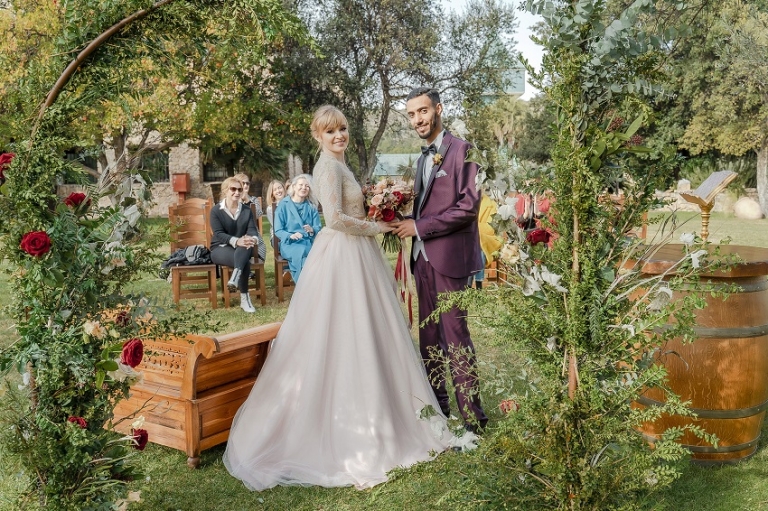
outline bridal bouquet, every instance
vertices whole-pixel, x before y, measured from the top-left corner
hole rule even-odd
[[[385,222],[404,219],[404,215],[411,208],[414,197],[413,187],[405,181],[385,178],[374,185],[363,186],[363,193],[368,213],[368,219],[375,221],[381,220]],[[398,256],[394,274],[400,293],[401,300],[408,305],[409,317],[409,322],[413,323],[412,298],[414,293],[408,258],[405,254],[405,243],[395,234],[388,232],[383,234],[382,247],[387,252],[397,252]]]
[[[404,181],[388,178],[384,178],[374,185],[363,186],[363,192],[365,199],[365,204],[368,209],[368,218],[373,221],[380,221],[389,222],[403,219],[404,215],[412,205],[414,196],[413,187]],[[401,250],[402,242],[396,235],[389,232],[384,234],[382,246],[386,252],[397,252]]]

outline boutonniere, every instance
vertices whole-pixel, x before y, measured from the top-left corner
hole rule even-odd
[[[435,153],[437,154],[433,155],[432,160],[433,166],[435,165],[439,165],[442,163],[443,159],[443,155],[439,153]]]

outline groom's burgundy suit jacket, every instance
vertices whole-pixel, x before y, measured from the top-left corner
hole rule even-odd
[[[442,154],[442,162],[433,168],[428,181],[423,183],[423,163],[431,165],[433,156],[422,156],[418,159],[414,190],[416,196],[413,215],[419,235],[423,241],[428,260],[437,272],[448,277],[457,278],[467,277],[482,269],[477,218],[481,197],[475,183],[478,169],[475,163],[465,162],[470,143],[455,137],[446,131],[438,154]],[[423,187],[424,195],[419,199]],[[413,267],[413,256],[410,263]]]

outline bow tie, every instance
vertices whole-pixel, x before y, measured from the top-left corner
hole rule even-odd
[[[423,155],[434,154],[438,151],[437,150],[434,144],[430,144],[429,146],[423,146],[421,147],[421,151]]]

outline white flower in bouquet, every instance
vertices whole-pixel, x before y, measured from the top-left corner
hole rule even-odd
[[[118,369],[115,371],[108,371],[107,375],[114,380],[122,382],[127,380],[129,384],[133,384],[142,381],[144,373],[136,371],[128,365],[121,362],[119,358],[114,361],[118,363]]]
[[[86,321],[83,325],[83,329],[86,334],[94,338],[101,340],[106,336],[107,332],[105,328],[101,325],[99,321]]]
[[[654,293],[655,295],[652,301],[648,304],[648,309],[654,311],[658,311],[665,307],[670,301],[672,297],[672,291],[669,287],[665,286],[661,286],[656,289]]]
[[[560,275],[550,272],[546,266],[542,266],[540,274],[541,280],[549,285],[553,287],[559,292],[563,293],[567,293],[567,289],[561,286],[559,283],[562,277]]]
[[[707,251],[702,249],[697,251],[690,254],[692,266],[696,269],[700,268],[701,264],[700,259],[709,253]]]
[[[680,242],[687,246],[691,246],[694,243],[695,239],[695,234],[693,233],[684,233],[680,235]]]

